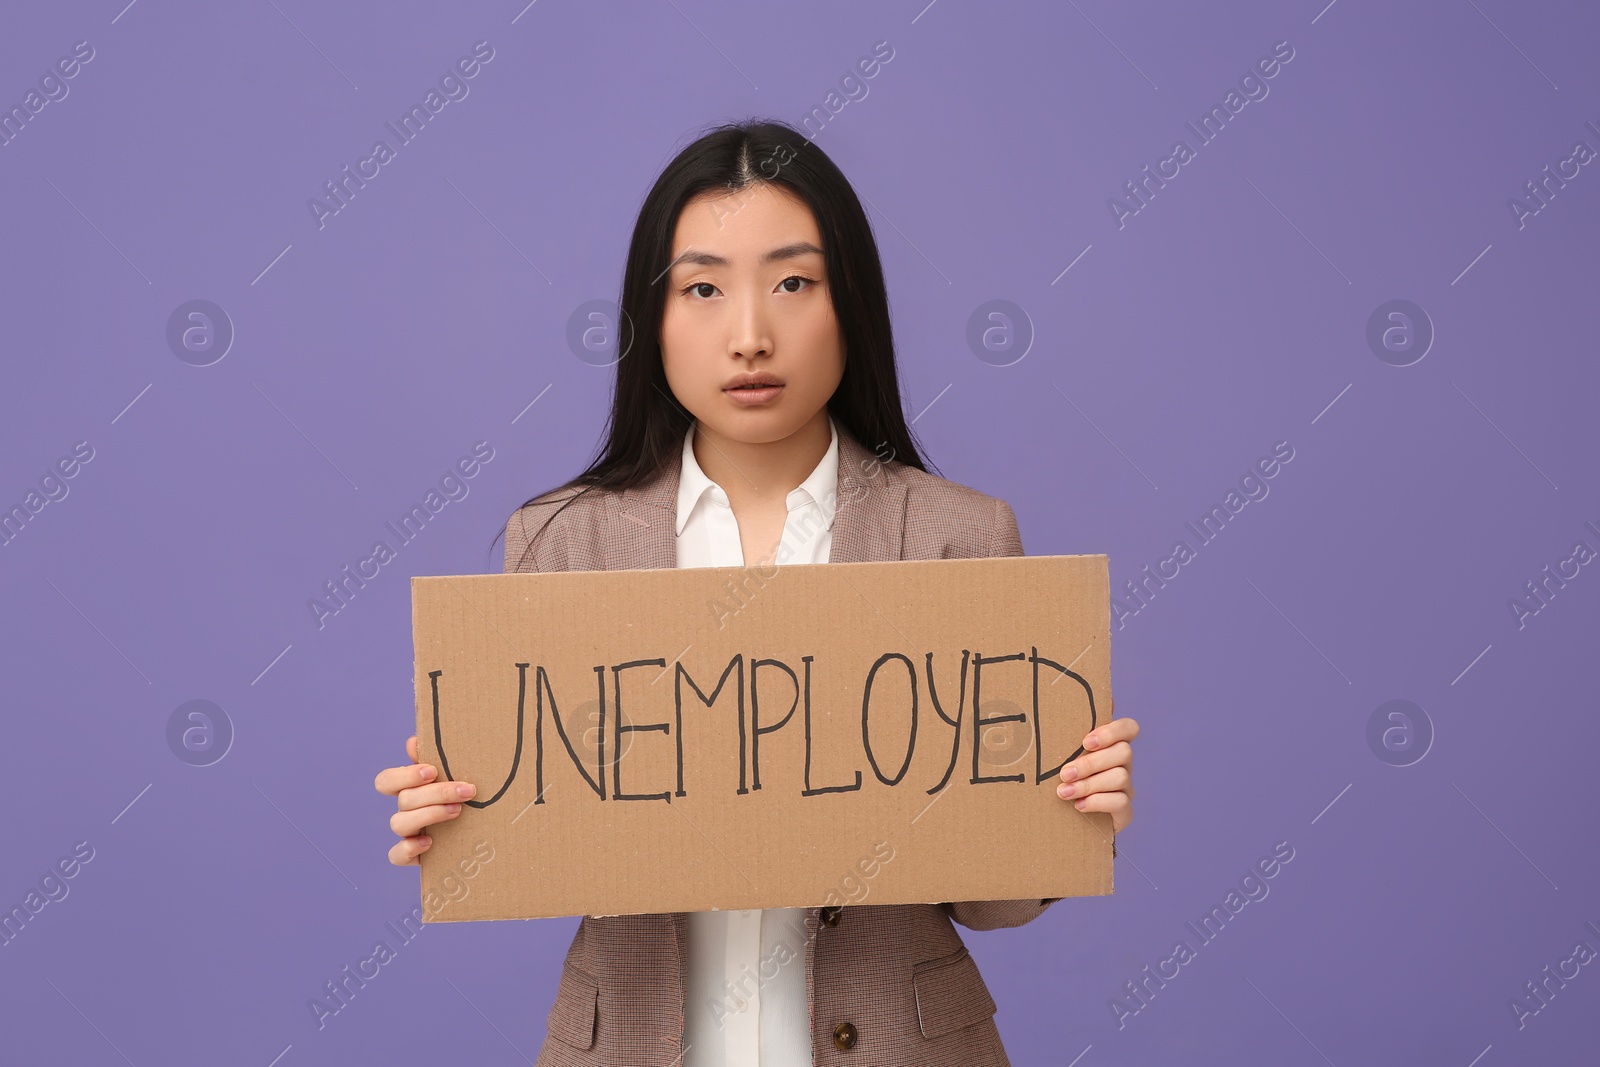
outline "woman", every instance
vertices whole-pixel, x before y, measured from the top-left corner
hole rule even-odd
[[[1005,502],[927,472],[901,409],[887,299],[876,245],[858,199],[834,164],[794,128],[754,121],[718,127],[683,150],[662,172],[640,210],[627,261],[620,306],[635,338],[619,363],[605,451],[581,475],[519,507],[506,525],[506,571],[600,570],[1022,555],[1014,512]],[[539,1064],[783,1065],[819,1063],[1008,1064],[992,1017],[996,1006],[953,924],[984,929],[1028,923],[1056,900],[1040,899],[584,917],[567,955]],[[1122,717],[1098,726],[1064,767],[1058,792],[1084,812],[1107,812],[1117,832],[1132,819],[1131,747],[1138,723]],[[375,787],[398,798],[391,862],[411,865],[430,845],[426,827],[458,816],[472,784],[436,781],[436,769],[418,764],[414,736],[407,745],[412,764],[381,771]],[[777,945],[794,949],[770,977],[742,981]]]

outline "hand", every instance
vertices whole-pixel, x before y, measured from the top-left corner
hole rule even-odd
[[[380,793],[398,797],[398,811],[390,819],[390,828],[403,839],[390,848],[388,856],[391,863],[397,865],[417,865],[421,854],[431,846],[432,840],[421,832],[428,826],[458,817],[462,807],[460,801],[472,797],[476,792],[474,784],[462,782],[435,782],[437,768],[417,762],[417,736],[408,738],[406,748],[412,764],[384,769],[375,778],[375,787]]]
[[[1083,740],[1084,753],[1064,766],[1060,775],[1063,784],[1058,787],[1058,795],[1073,801],[1078,810],[1108,812],[1113,816],[1113,834],[1126,827],[1133,817],[1132,802],[1134,791],[1131,781],[1131,740],[1139,734],[1138,722],[1131,718],[1117,718],[1091,731]]]

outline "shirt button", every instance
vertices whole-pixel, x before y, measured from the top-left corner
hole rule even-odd
[[[856,1028],[850,1022],[844,1022],[835,1027],[833,1034],[834,1043],[838,1048],[847,1050],[855,1046],[858,1036]]]

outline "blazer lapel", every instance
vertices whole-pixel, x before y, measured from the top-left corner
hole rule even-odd
[[[903,556],[906,487],[902,479],[873,453],[857,441],[835,420],[839,438],[837,493],[829,562],[865,562],[899,560]],[[606,496],[608,534],[604,539],[604,569],[671,568],[676,566],[675,524],[681,452],[675,451],[661,469],[644,485]]]
[[[839,432],[839,484],[829,563],[896,561],[903,557],[906,487],[902,477],[840,427]]]
[[[641,486],[624,490],[621,494],[605,493],[606,510],[603,562],[605,570],[674,568],[676,564],[675,526],[676,499],[682,462],[681,451],[675,448],[660,470]]]

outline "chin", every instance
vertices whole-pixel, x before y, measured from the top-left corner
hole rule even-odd
[[[782,440],[790,436],[800,428],[800,423],[785,412],[775,409],[762,410],[752,409],[719,412],[716,418],[700,420],[701,425],[709,427],[713,432],[725,438],[747,444],[766,444]]]

